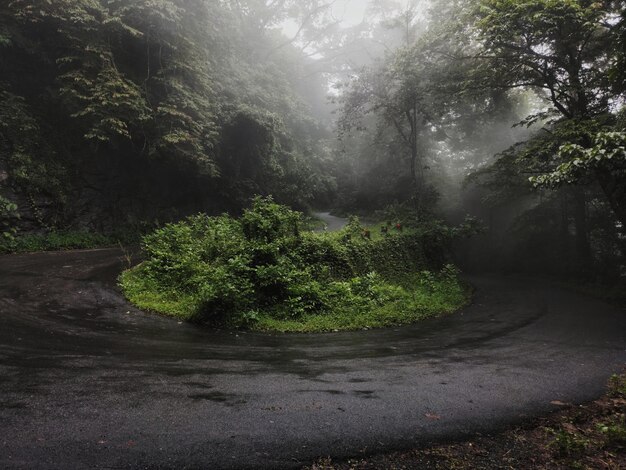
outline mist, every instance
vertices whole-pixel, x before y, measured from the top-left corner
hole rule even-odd
[[[0,468],[246,468],[326,470],[392,468],[626,468],[626,1],[612,0],[0,0]]]
[[[140,2],[72,3],[79,23],[51,4],[36,11],[15,2],[1,7],[2,85],[3,102],[2,198],[19,206],[19,218],[6,211],[4,217],[26,232],[74,226],[109,232],[119,226],[151,226],[198,212],[239,212],[255,194],[265,194],[304,212],[314,209],[369,216],[411,207],[418,219],[438,218],[454,224],[473,216],[488,230],[482,237],[503,239],[472,263],[502,269],[528,268],[528,256],[543,260],[552,243],[573,247],[548,263],[566,273],[619,276],[623,269],[623,172],[622,166],[612,170],[612,181],[600,182],[584,175],[562,179],[572,184],[533,185],[528,178],[553,172],[568,161],[559,156],[559,147],[576,142],[563,135],[548,142],[532,156],[522,150],[573,121],[589,119],[588,147],[595,132],[622,122],[623,87],[596,49],[612,54],[610,37],[618,38],[623,25],[618,6],[607,2],[602,38],[579,66],[582,74],[594,65],[617,79],[611,85],[555,66],[556,80],[530,65],[515,76],[515,57],[506,55],[517,46],[500,38],[499,24],[487,25],[473,2],[357,0],[172,2],[146,7]],[[547,38],[529,50],[549,62],[559,41],[578,42],[577,37]],[[580,119],[567,83],[573,79],[583,89]],[[542,220],[561,218],[560,237],[541,232]],[[521,251],[524,263],[511,253]],[[500,57],[489,65],[489,54]],[[610,270],[604,260],[614,258]]]

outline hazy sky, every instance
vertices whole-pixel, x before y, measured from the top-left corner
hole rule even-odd
[[[333,7],[333,15],[347,26],[352,26],[358,24],[362,21],[369,0],[338,0]]]
[[[336,0],[332,8],[332,12],[334,17],[341,22],[342,25],[346,27],[353,26],[360,23],[363,19],[369,0]],[[292,21],[287,21],[283,24],[282,29],[287,36],[292,36],[298,31],[298,25]]]

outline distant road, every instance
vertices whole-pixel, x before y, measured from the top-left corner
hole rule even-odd
[[[117,249],[0,256],[0,469],[165,468],[296,468],[320,456],[345,457],[424,445],[435,440],[460,438],[478,432],[490,432],[558,408],[558,402],[579,403],[599,397],[609,376],[626,364],[626,314],[605,304],[529,280],[488,278],[472,279],[478,290],[473,305],[457,313],[406,327],[315,335],[273,335],[209,330],[135,310],[120,295],[114,282],[124,263]]]
[[[313,215],[325,222],[327,227],[326,229],[329,231],[336,231],[340,230],[347,225],[348,220],[346,218],[342,218],[331,215],[329,212],[314,212]]]

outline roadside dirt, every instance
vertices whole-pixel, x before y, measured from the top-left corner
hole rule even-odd
[[[626,469],[626,374],[610,378],[607,393],[594,402],[576,406],[565,403],[557,403],[563,410],[495,435],[477,436],[473,439],[451,444],[441,444],[416,450],[378,455],[366,458],[335,462],[328,458],[321,459],[303,470],[362,470],[379,469],[400,470],[421,469],[446,470],[450,469],[467,470],[525,469],[534,470],[602,469],[611,470]]]

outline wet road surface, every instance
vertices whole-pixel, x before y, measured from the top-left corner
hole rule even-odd
[[[320,456],[346,457],[371,452],[399,449],[491,430],[555,409],[551,401],[579,403],[600,396],[608,377],[626,364],[626,317],[622,312],[595,301],[529,281],[486,278],[471,279],[478,289],[473,305],[456,314],[402,328],[317,335],[270,335],[211,331],[139,311],[127,305],[115,287],[115,278],[125,263],[117,249],[0,257],[0,468],[294,468]]]
[[[323,221],[326,225],[326,231],[336,231],[340,230],[347,225],[348,220],[345,218],[337,217],[330,214],[330,212],[314,212],[313,215]]]

